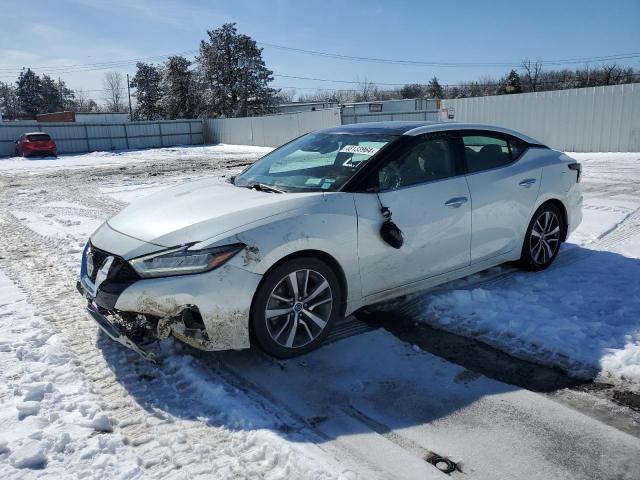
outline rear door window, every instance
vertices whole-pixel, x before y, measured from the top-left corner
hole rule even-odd
[[[509,164],[519,157],[527,147],[525,142],[507,137],[488,135],[463,135],[462,138],[467,165],[467,169],[468,173],[473,173],[485,170],[501,167]]]

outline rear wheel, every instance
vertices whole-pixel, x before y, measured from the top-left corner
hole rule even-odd
[[[280,358],[288,358],[306,353],[318,347],[327,336],[341,312],[342,294],[337,276],[325,262],[312,257],[304,257],[290,260],[277,267],[264,278],[256,293],[251,318],[254,335],[261,348],[271,355]]]
[[[564,222],[563,217],[559,209],[554,204],[547,204],[541,206],[534,214],[526,234],[520,261],[521,266],[525,269],[533,271],[538,271],[543,270],[550,266],[555,259],[558,253],[562,239],[562,233],[564,230]]]

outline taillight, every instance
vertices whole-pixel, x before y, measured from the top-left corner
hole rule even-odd
[[[576,162],[577,163],[572,163],[568,165],[568,167],[569,169],[577,172],[576,182],[580,182],[581,172],[581,164]]]

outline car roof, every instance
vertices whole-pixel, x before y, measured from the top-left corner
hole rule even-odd
[[[38,132],[29,132],[23,134],[25,135],[49,135],[48,133],[40,131],[36,131]]]
[[[374,122],[347,124],[320,130],[319,133],[338,133],[361,134],[373,133],[397,135],[401,135],[413,129],[423,126],[434,124],[439,122],[409,121],[382,121],[380,122]]]
[[[477,123],[461,123],[449,121],[445,122],[439,121],[384,121],[380,122],[374,122],[350,124],[320,130],[319,133],[375,134],[408,135],[413,136],[441,131],[458,130],[483,130],[510,135],[525,141],[531,144],[542,145],[540,142],[533,138],[511,129],[494,125]]]

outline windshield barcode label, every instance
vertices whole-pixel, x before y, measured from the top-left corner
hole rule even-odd
[[[340,153],[345,153],[362,154],[371,156],[378,152],[380,148],[363,146],[351,145],[345,145],[340,151]]]

